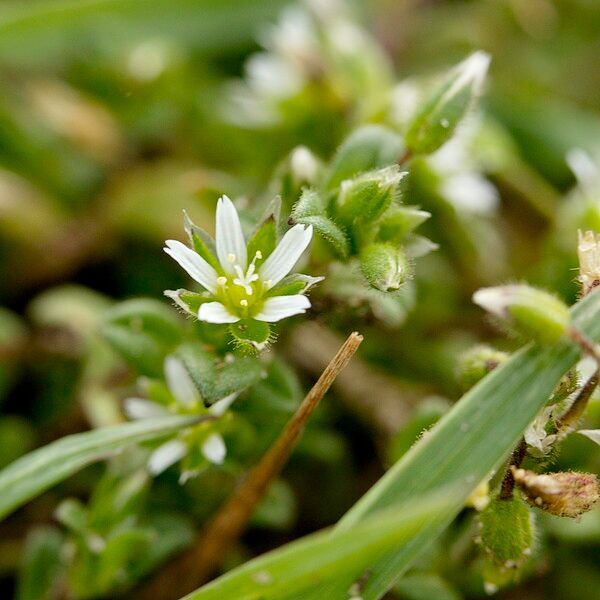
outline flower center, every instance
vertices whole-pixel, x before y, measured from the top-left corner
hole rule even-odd
[[[262,259],[262,252],[257,251],[252,261],[248,267],[246,273],[243,272],[242,267],[238,264],[234,264],[233,268],[238,276],[233,279],[233,283],[238,286],[243,287],[247,295],[253,295],[253,289],[251,284],[259,279],[259,276],[256,272],[256,259]],[[235,262],[235,256],[233,256],[234,260]]]

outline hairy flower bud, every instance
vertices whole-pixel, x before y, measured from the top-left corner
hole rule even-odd
[[[479,540],[485,553],[484,570],[483,574],[487,591],[492,592],[512,581],[518,576],[519,570],[530,555],[534,539],[533,519],[529,507],[517,496],[507,499],[496,499],[490,502],[479,514],[480,535]]]
[[[377,289],[385,292],[399,289],[408,279],[411,273],[411,267],[402,249],[394,247],[392,244],[384,243],[377,243],[370,245],[363,249],[360,256],[361,262],[361,269],[365,277],[370,284]]]
[[[509,358],[509,354],[505,352],[499,351],[489,346],[483,345],[477,345],[466,352],[461,356],[458,367],[458,376],[463,389],[467,390],[471,388],[490,372]]]
[[[586,473],[572,472],[560,472],[540,475],[524,469],[517,469],[513,467],[512,472],[516,484],[522,491],[526,499],[530,504],[556,516],[575,518],[590,510],[600,497],[600,483],[595,475]]]
[[[494,315],[504,320],[518,332],[542,342],[552,343],[556,341],[565,334],[570,323],[570,315],[566,304],[549,293],[523,284],[515,284],[503,286],[479,289],[473,296],[473,301],[480,306]]]

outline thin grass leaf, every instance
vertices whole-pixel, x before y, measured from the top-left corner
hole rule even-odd
[[[48,488],[73,474],[87,465],[110,456],[128,445],[157,438],[198,422],[202,418],[195,416],[166,416],[141,421],[121,424],[65,437],[38,449],[16,460],[0,472],[0,520],[17,508]]]
[[[387,552],[405,541],[427,522],[456,502],[460,491],[447,489],[436,494],[391,510],[387,510],[370,517],[351,530],[334,532],[326,530],[300,539],[251,561],[186,596],[184,600],[221,600],[225,598],[240,600],[271,600],[296,599],[298,594],[318,583],[359,570],[363,570]]]
[[[529,344],[485,378],[462,398],[445,417],[378,481],[340,521],[338,530],[351,531],[364,519],[376,511],[415,500],[443,486],[460,485],[460,496],[434,520],[425,524],[415,536],[379,561],[370,565],[371,574],[362,593],[363,600],[380,599],[455,517],[461,509],[466,499],[482,479],[501,465],[528,425],[543,406],[562,376],[577,362],[580,352],[574,345],[565,340],[547,347]],[[575,326],[596,342],[600,337],[600,292],[594,292],[571,309]],[[312,600],[343,597],[353,579],[361,574],[357,571],[349,577],[301,596],[296,600]]]

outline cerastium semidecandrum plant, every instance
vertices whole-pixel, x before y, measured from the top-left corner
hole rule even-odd
[[[164,292],[188,318],[180,319],[156,301],[127,300],[107,312],[99,331],[124,360],[136,379],[123,392],[123,413],[133,421],[65,438],[17,461],[0,473],[0,514],[4,516],[45,489],[92,462],[111,456],[109,467],[86,506],[75,500],[63,501],[55,514],[65,530],[38,546],[53,556],[52,585],[76,598],[126,593],[171,557],[164,573],[177,575],[181,591],[157,574],[161,597],[189,591],[221,560],[224,542],[234,543],[283,465],[316,403],[361,341],[357,335],[348,339],[353,348],[326,370],[327,382],[299,405],[298,382],[274,342],[301,318],[337,318],[343,326],[352,317],[368,317],[393,328],[402,322],[415,301],[413,282],[419,259],[437,246],[416,232],[438,209],[452,225],[452,235],[438,241],[455,245],[456,259],[469,281],[489,283],[490,273],[475,273],[487,214],[494,210],[498,195],[477,169],[471,146],[480,126],[473,112],[489,65],[489,55],[477,51],[437,80],[420,86],[411,81],[394,84],[392,71],[379,47],[343,13],[317,9],[290,12],[264,39],[266,52],[249,59],[246,78],[224,116],[258,128],[277,122],[285,129],[302,131],[302,114],[320,111],[323,125],[344,123],[319,152],[297,146],[276,168],[269,187],[256,203],[265,211],[259,216],[234,195],[216,201],[215,239],[184,216],[188,244],[168,239],[165,250],[198,286]],[[190,594],[193,599],[379,599],[470,502],[479,510],[482,573],[490,593],[520,575],[535,550],[533,509],[571,518],[589,509],[599,494],[596,476],[575,472],[541,473],[564,438],[574,431],[597,384],[596,365],[581,383],[579,352],[597,359],[600,301],[593,289],[598,283],[598,237],[588,231],[580,239],[582,301],[571,309],[549,293],[520,284],[478,290],[473,299],[524,337],[527,346],[513,355],[488,348],[476,348],[463,363],[466,395],[398,461],[331,531],[306,538],[246,564]],[[216,471],[226,485],[204,485],[209,509],[198,518],[209,523],[203,537],[194,535],[192,523],[162,513],[145,520],[142,507],[153,476],[168,476],[177,462],[182,490]],[[196,568],[201,575],[186,580],[180,573]],[[308,275],[292,273],[299,262]],[[208,538],[212,552],[198,550]],[[600,437],[596,431],[582,432],[593,440]],[[139,449],[124,453],[123,448],[140,443]],[[178,540],[165,533],[176,529]]]

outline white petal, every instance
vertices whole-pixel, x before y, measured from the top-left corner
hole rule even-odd
[[[260,314],[253,318],[261,321],[274,322],[293,315],[304,313],[311,306],[310,302],[306,296],[297,294],[299,295],[281,296],[277,296],[269,298],[265,301],[263,309]]]
[[[210,302],[201,304],[198,314],[198,319],[204,321],[211,323],[233,323],[239,321],[240,318],[231,314],[221,302]]]
[[[301,223],[291,228],[284,236],[282,240],[260,268],[260,275],[263,280],[267,281],[271,280],[271,286],[277,283],[290,272],[302,254],[308,246],[312,237],[312,225],[306,228]]]
[[[584,436],[598,444],[600,444],[600,430],[596,429],[597,430],[579,430],[578,433]]]
[[[173,240],[167,240],[164,251],[176,261],[193,279],[199,283],[209,291],[214,293],[217,286],[216,282],[218,275],[214,268],[197,253],[179,241]]]
[[[174,356],[169,356],[165,359],[164,368],[165,376],[168,388],[179,403],[184,406],[188,406],[192,405],[200,400],[200,395],[194,383],[182,362]]]
[[[186,445],[181,440],[171,440],[158,447],[151,455],[148,461],[148,470],[154,475],[158,475],[185,456],[187,449]]]
[[[228,409],[240,393],[236,392],[221,399],[214,403],[209,409],[209,414],[216,416],[222,416],[225,412]]]
[[[211,434],[205,441],[202,446],[202,453],[208,461],[214,464],[223,464],[226,454],[226,447],[223,439],[220,434]]]
[[[124,400],[123,407],[124,412],[128,418],[135,420],[162,416],[168,413],[165,407],[146,399],[142,398],[131,397]]]
[[[246,272],[247,260],[246,243],[244,239],[240,222],[236,209],[232,202],[228,197],[224,195],[217,201],[216,216],[216,247],[218,258],[224,270],[229,273],[235,273],[234,264],[240,265],[243,271]],[[234,259],[230,260],[233,255]]]

